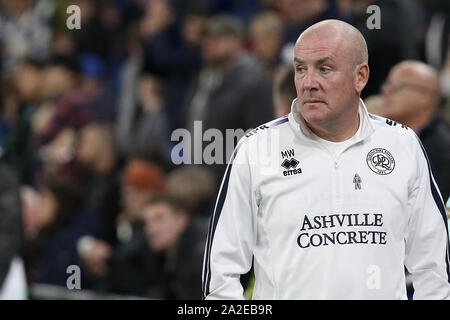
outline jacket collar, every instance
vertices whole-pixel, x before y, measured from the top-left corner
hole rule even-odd
[[[298,101],[296,97],[293,101],[291,105],[291,111],[288,117],[290,125],[293,130],[299,137],[304,139],[308,141],[315,141],[317,137],[306,124],[304,119],[301,115],[298,105]],[[365,139],[371,135],[375,130],[370,120],[370,117],[366,107],[362,99],[361,98],[359,104],[360,126],[360,130],[357,131],[354,143],[356,143]]]

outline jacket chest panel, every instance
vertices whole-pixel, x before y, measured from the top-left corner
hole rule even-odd
[[[294,149],[279,156],[279,164],[272,165],[272,170],[266,170],[259,188],[261,213],[264,217],[263,221],[268,232],[278,239],[280,244],[294,241],[299,232],[306,216],[314,218],[316,216],[353,215],[349,224],[365,224],[370,228],[371,220],[380,219],[375,223],[381,223],[380,229],[389,230],[388,237],[401,238],[407,219],[404,215],[406,200],[408,196],[407,192],[403,186],[407,184],[409,172],[403,169],[406,160],[396,154],[390,154],[397,161],[391,172],[385,173],[393,168],[389,161],[382,157],[383,151],[372,152],[373,148],[369,146],[361,146],[362,150],[357,150],[353,152],[346,151],[336,159],[327,155],[322,151],[317,151]],[[346,226],[335,224],[340,218],[343,222],[344,216],[336,218],[316,218],[333,220],[333,228],[339,230]]]

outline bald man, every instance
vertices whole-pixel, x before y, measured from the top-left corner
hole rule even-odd
[[[289,114],[265,124],[250,132],[240,141],[227,168],[211,221],[205,252],[203,275],[203,293],[205,299],[243,299],[243,289],[238,279],[254,265],[255,281],[253,299],[407,299],[404,268],[408,269],[412,276],[416,299],[450,299],[447,227],[443,202],[430,171],[425,154],[414,131],[384,118],[369,114],[360,96],[369,76],[367,47],[361,34],[349,24],[335,20],[326,20],[311,26],[300,35],[294,49],[295,86],[297,93]]]
[[[386,117],[405,125],[409,127],[415,131],[421,140],[430,160],[434,175],[445,202],[450,196],[450,134],[449,125],[439,113],[439,109],[441,96],[439,73],[430,66],[420,61],[407,60],[395,65],[391,70],[385,83],[382,88],[382,92],[385,99],[385,104],[383,111]]]

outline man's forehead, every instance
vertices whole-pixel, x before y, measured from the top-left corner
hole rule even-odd
[[[389,81],[396,82],[406,82],[416,84],[430,89],[431,90],[439,90],[439,77],[436,75],[429,68],[428,70],[426,66],[404,63],[394,67],[391,71],[388,76]]]
[[[306,57],[302,55],[294,57],[294,62],[298,64],[305,64],[309,62],[318,63],[335,62],[335,58],[329,55],[323,55],[319,53],[316,54],[318,55],[312,56],[306,56]]]
[[[340,50],[335,47],[329,46],[300,46],[295,48],[294,53],[294,63],[304,63],[311,62],[315,63],[322,62],[337,62],[341,58],[345,56]]]
[[[340,43],[342,39],[340,35],[329,32],[319,31],[321,32],[307,32],[300,35],[295,44],[295,47],[300,47],[322,45],[331,45]]]
[[[389,75],[390,80],[405,81],[409,81],[413,80],[414,81],[416,80],[420,81],[420,74],[415,70],[407,66],[400,65],[398,66],[393,68]]]
[[[346,50],[344,50],[343,42],[335,38],[328,37],[324,38],[305,37],[298,40],[294,48],[294,56],[298,58],[302,59],[302,57],[318,57],[316,56],[329,57],[335,59],[339,56]]]

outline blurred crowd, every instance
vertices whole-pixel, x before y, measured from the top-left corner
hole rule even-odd
[[[164,299],[199,299],[201,295],[201,274],[206,233],[228,156],[220,151],[218,164],[175,165],[171,159],[174,142],[170,134],[179,127],[195,134],[195,121],[201,121],[202,130],[215,129],[224,134],[229,129],[250,129],[290,112],[291,101],[296,97],[292,71],[293,46],[300,33],[313,23],[326,19],[339,19],[351,23],[363,33],[369,48],[370,80],[362,95],[370,111],[407,125],[418,133],[428,152],[445,202],[450,194],[450,135],[448,126],[450,93],[450,3],[446,0],[95,0],[0,0],[0,288],[5,287],[14,266],[21,266],[26,276],[25,288],[37,283],[67,287],[67,266],[75,265],[81,268],[81,288],[96,292]],[[82,28],[69,30],[66,25],[68,5],[80,6]],[[367,7],[377,5],[380,9],[381,29],[369,29]]]

